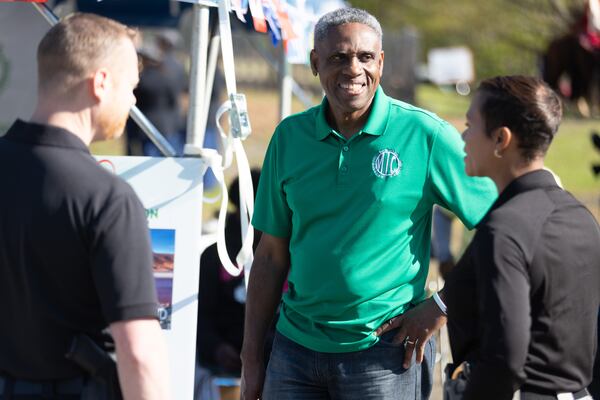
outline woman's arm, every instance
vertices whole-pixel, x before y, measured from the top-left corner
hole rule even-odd
[[[497,232],[493,234],[484,228],[478,235],[479,239],[474,254],[476,265],[479,332],[481,339],[478,354],[478,363],[474,366],[472,375],[466,390],[464,399],[512,399],[513,394],[525,380],[524,367],[529,346],[531,321],[530,314],[530,284],[524,255],[520,247],[512,238]]]

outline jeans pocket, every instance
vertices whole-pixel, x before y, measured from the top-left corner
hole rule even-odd
[[[394,338],[399,332],[400,328],[395,328],[385,333],[379,337],[378,342],[374,345],[379,347],[396,348],[404,348],[404,343],[402,342],[394,343]]]

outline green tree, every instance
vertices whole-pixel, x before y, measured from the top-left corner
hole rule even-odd
[[[422,58],[426,57],[428,48],[465,45],[473,51],[477,77],[482,78],[500,74],[537,74],[539,69],[539,58],[546,48],[551,39],[567,32],[576,19],[576,12],[583,9],[586,0],[391,0],[350,0],[352,6],[366,9],[378,18],[385,30],[391,30],[406,26],[413,26],[419,31],[422,39]]]

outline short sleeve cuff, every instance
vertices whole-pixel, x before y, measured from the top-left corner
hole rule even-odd
[[[155,303],[145,303],[141,304],[118,308],[112,311],[107,317],[109,323],[131,320],[138,319],[145,319],[149,318],[158,320],[158,305]]]

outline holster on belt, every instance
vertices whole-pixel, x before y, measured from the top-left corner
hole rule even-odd
[[[445,373],[445,379],[443,387],[443,400],[462,400],[471,371],[470,363],[464,362],[459,365],[447,364],[444,371]]]
[[[65,357],[72,361],[82,369],[88,377],[84,386],[81,399],[84,400],[123,400],[118,378],[116,363],[109,353],[103,349],[87,335],[80,334],[74,337],[69,350]]]

